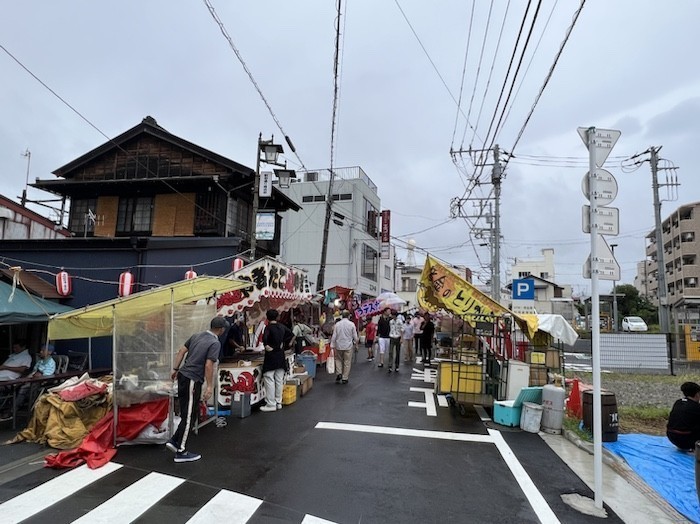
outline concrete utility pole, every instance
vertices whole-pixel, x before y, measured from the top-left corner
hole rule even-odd
[[[325,274],[327,254],[328,245],[329,227],[332,214],[333,186],[334,170],[330,169],[330,174],[328,190],[326,201],[326,211],[324,223],[322,246],[320,264],[316,285],[316,291],[323,291],[325,284]]]
[[[500,292],[501,288],[500,281],[500,204],[501,182],[501,168],[499,159],[500,147],[496,144],[494,147],[494,164],[492,174],[492,183],[494,187],[495,208],[494,221],[494,231],[492,239],[493,244],[492,277],[492,299],[500,303]]]
[[[658,169],[658,153],[662,147],[649,147],[650,155],[650,160],[652,179],[653,197],[655,221],[655,231],[657,262],[657,279],[658,313],[660,329],[662,333],[669,333],[669,321],[667,299],[667,288],[666,284],[662,229],[661,214],[661,204],[659,196]]]

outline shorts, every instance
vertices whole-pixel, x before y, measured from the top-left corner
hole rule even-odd
[[[388,338],[379,338],[378,340],[379,348],[379,352],[382,356],[384,354],[388,351],[389,347],[390,339]]]
[[[367,348],[371,348],[373,345],[374,344],[374,340],[372,339],[370,340],[366,340],[365,343],[365,347]]]

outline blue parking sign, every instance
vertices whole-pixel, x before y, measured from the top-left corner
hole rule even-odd
[[[514,279],[512,285],[512,296],[513,300],[535,300],[535,286],[534,279]]]

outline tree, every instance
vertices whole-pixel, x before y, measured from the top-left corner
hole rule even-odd
[[[639,292],[633,285],[627,284],[617,285],[615,291],[618,296],[617,300],[618,304],[618,311],[619,317],[632,316],[639,316],[648,324],[658,324],[658,308],[645,297],[640,296]],[[621,293],[625,297],[620,297]]]

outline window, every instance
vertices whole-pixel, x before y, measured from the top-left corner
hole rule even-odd
[[[549,279],[549,273],[547,272],[541,272],[540,274],[540,278],[545,279]]]
[[[88,215],[91,211],[95,215],[97,202],[96,198],[83,199],[73,200],[71,204],[70,214],[68,228],[75,236],[92,236],[94,233],[95,220],[90,220]]]
[[[387,265],[385,265],[384,268],[384,279],[390,280],[392,279],[391,266]]]
[[[196,202],[194,231],[195,235],[219,235],[223,230],[224,219],[222,218],[225,214],[225,200],[220,192],[203,192],[196,195]]]
[[[365,244],[363,244],[361,276],[376,281],[377,277],[377,266],[378,262],[377,251],[371,247]]]
[[[364,201],[364,214],[366,221],[365,227],[365,231],[372,236],[376,237],[378,233],[378,224],[379,214],[374,206],[366,199]]]
[[[526,272],[519,272],[518,274],[519,278],[525,278],[531,275],[532,274],[528,271],[524,271]]]
[[[118,235],[141,234],[151,235],[153,197],[122,197],[119,202],[116,231]]]
[[[404,292],[415,292],[417,289],[417,279],[409,278],[402,278],[402,287],[401,291]]]
[[[307,196],[303,196],[302,198],[302,202],[305,203],[313,202],[313,196],[309,195]]]
[[[230,221],[229,219],[230,229],[234,235],[247,239],[250,235],[252,214],[252,205],[244,200],[236,199],[232,199],[229,207],[229,211]]]

